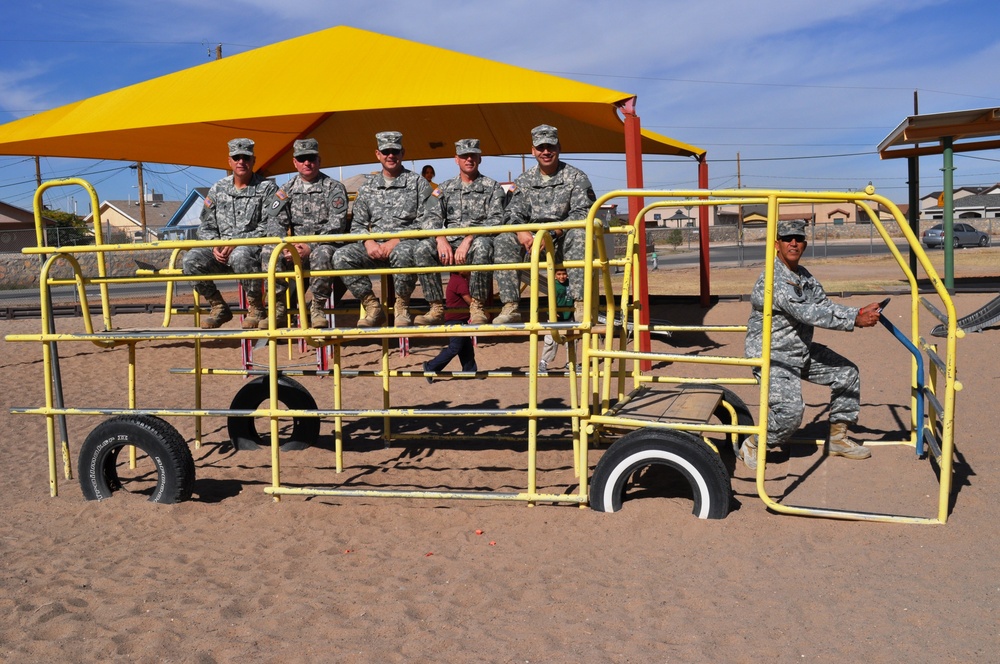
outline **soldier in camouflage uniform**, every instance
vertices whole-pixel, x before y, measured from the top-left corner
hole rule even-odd
[[[263,218],[264,203],[278,190],[274,183],[253,172],[254,162],[254,141],[246,138],[229,140],[229,167],[234,174],[214,183],[205,199],[197,235],[199,240],[221,240],[264,237],[265,225]],[[203,275],[229,273],[255,273],[260,271],[260,246],[219,246],[193,248],[183,258],[183,274],[188,275]],[[202,321],[202,328],[213,329],[232,319],[232,312],[212,280],[196,281],[194,289],[211,304],[211,311]],[[248,301],[247,314],[241,326],[246,329],[255,329],[265,316],[261,294],[261,283],[259,279],[240,280]]]
[[[505,192],[498,182],[478,172],[482,159],[479,139],[462,139],[456,142],[456,161],[460,171],[459,175],[444,182],[440,187],[444,207],[445,227],[449,229],[488,226],[502,226],[504,219]],[[487,265],[493,262],[493,237],[486,235],[455,235],[446,237],[440,236],[428,242],[442,265]],[[473,271],[468,278],[471,298],[469,324],[484,324],[489,322],[484,305],[489,296],[492,279],[491,272]],[[422,282],[428,300],[432,300],[441,289],[440,274],[432,274]]]
[[[517,178],[506,211],[506,224],[517,224],[585,219],[596,197],[588,177],[580,170],[559,160],[561,148],[556,127],[544,124],[531,129],[532,153],[538,164]],[[520,298],[519,278],[516,271],[498,271],[496,275],[502,307],[500,314],[493,320],[495,324],[517,323],[521,321],[518,305]],[[533,245],[534,234],[527,232],[500,234],[494,241],[494,260],[495,264],[520,262]],[[552,230],[556,260],[582,260],[585,255],[586,230],[580,228],[568,230]],[[583,300],[584,272],[580,267],[569,270],[570,294],[573,300],[576,320],[584,321]]]
[[[297,173],[277,191],[266,207],[268,236],[338,235],[347,233],[348,196],[343,183],[321,172],[318,140],[310,138],[293,141],[293,163]],[[294,247],[302,258],[303,267],[318,270],[333,270],[333,254],[343,243],[295,243]],[[309,281],[312,298],[310,306],[310,323],[312,327],[321,328],[329,327],[324,308],[331,292],[333,277],[312,276]],[[288,285],[286,279],[277,279],[275,286],[275,315],[278,326],[284,326],[286,317],[286,292]],[[265,246],[262,252],[262,269],[267,271],[274,246]],[[280,271],[291,269],[292,265],[287,249],[275,268]],[[269,326],[265,318],[258,326],[264,330]]]
[[[767,445],[774,446],[786,443],[800,426],[804,410],[801,388],[801,380],[831,387],[829,454],[854,459],[870,458],[870,450],[847,439],[847,427],[858,420],[860,406],[860,378],[857,366],[826,346],[813,342],[814,327],[818,326],[827,329],[850,331],[857,327],[871,327],[877,324],[880,316],[879,303],[872,303],[860,309],[837,304],[829,300],[819,282],[799,262],[807,244],[803,219],[778,223],[774,269],[773,312],[771,328],[771,359]],[[752,308],[745,340],[745,357],[762,357],[764,314],[763,310],[765,279],[763,273],[755,285],[751,296]],[[757,439],[751,435],[740,447],[739,456],[750,469],[757,467]]]
[[[381,172],[371,176],[359,189],[353,208],[352,234],[397,233],[401,231],[444,228],[439,191],[431,188],[426,179],[404,168],[403,162],[402,134],[394,131],[378,132],[376,157],[382,166]],[[334,264],[337,270],[360,270],[380,267],[404,268],[435,266],[432,250],[424,240],[392,238],[388,240],[367,240],[342,247],[334,254]],[[374,296],[371,279],[366,275],[343,276],[343,281],[365,308],[365,316],[358,321],[358,327],[375,327],[384,324],[385,314],[378,299]],[[398,327],[443,322],[427,316],[411,317],[408,310],[410,296],[415,287],[415,274],[397,274],[394,279],[395,291],[394,325]],[[443,312],[443,293],[438,293],[436,303]],[[433,302],[434,293],[425,294],[428,300]]]

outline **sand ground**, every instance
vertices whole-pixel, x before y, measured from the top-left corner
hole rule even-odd
[[[102,503],[85,501],[76,481],[63,481],[57,498],[48,497],[44,418],[0,413],[7,435],[0,459],[5,494],[0,517],[0,661],[237,662],[269,660],[307,662],[701,662],[997,661],[1000,566],[997,554],[1000,463],[990,444],[1000,425],[996,328],[959,341],[955,493],[947,525],[861,523],[777,515],[766,510],[745,467],[734,468],[732,512],[722,521],[697,520],[686,495],[668,490],[627,502],[620,513],[604,514],[576,507],[478,502],[286,497],[276,504],[262,490],[271,481],[268,451],[235,452],[220,418],[206,420],[205,445],[193,451],[197,472],[193,500],[169,507],[120,493]],[[419,488],[515,489],[524,485],[524,443],[467,444],[453,437],[467,427],[517,435],[516,426],[488,421],[411,423],[436,434],[432,440],[381,445],[377,422],[350,423],[345,474],[334,476],[331,425],[324,424],[317,447],[281,456],[286,481]],[[785,503],[931,516],[937,511],[935,467],[903,446],[879,445],[869,461],[830,459],[808,446],[775,453],[768,468],[768,491]],[[864,405],[856,436],[874,442],[898,439],[909,417],[908,357],[884,329],[819,334],[817,338],[851,357],[862,368]],[[64,344],[62,367],[68,405],[121,405],[125,392],[126,350]],[[525,382],[400,379],[401,393],[414,406],[445,407],[525,403]],[[187,344],[160,342],[140,359],[140,405],[183,405],[190,401],[190,378],[168,370],[192,365]],[[42,404],[41,349],[35,344],[5,343],[0,372],[7,407]],[[744,323],[749,304],[725,300],[706,310],[692,304],[662,307],[653,314],[678,323]],[[680,334],[656,347],[667,352],[741,354],[741,336],[714,334]],[[543,490],[572,490],[575,485],[568,451],[553,441],[540,454]],[[477,351],[480,368],[525,367],[524,342],[483,340]],[[824,435],[827,391],[807,386],[806,434]],[[418,370],[439,346],[416,343],[408,358],[393,354],[392,367]],[[205,400],[224,408],[240,384],[240,378],[218,377]],[[100,418],[70,417],[70,440],[74,453]],[[207,363],[217,367],[239,363],[235,347],[209,348]],[[959,294],[959,315],[971,313],[996,294]],[[886,311],[898,328],[908,329],[909,309],[898,296]],[[160,316],[142,313],[116,319],[122,327],[155,327]],[[0,322],[4,334],[38,331],[39,320]],[[378,354],[360,346],[347,355],[352,366],[369,366]],[[358,385],[357,404],[379,401],[378,388]],[[564,385],[549,381],[546,398],[563,399]],[[738,388],[753,413],[758,405],[754,389]],[[837,267],[816,267],[820,279],[837,280]],[[175,422],[187,440],[194,436],[190,419]],[[842,301],[859,306],[879,297],[852,296]],[[552,421],[545,430],[555,437],[566,424]],[[737,283],[751,283],[758,266]]]

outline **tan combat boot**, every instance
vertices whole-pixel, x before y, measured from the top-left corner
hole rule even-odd
[[[276,298],[276,300],[274,309],[277,328],[282,328],[287,326],[287,308],[283,294]],[[268,329],[268,320],[266,317],[261,320],[258,326],[259,329]]]
[[[233,318],[233,314],[219,291],[217,289],[214,294],[208,297],[207,300],[211,307],[208,315],[201,319],[201,329],[215,329],[220,327]]]
[[[310,304],[310,325],[314,328],[326,328],[330,325],[325,312],[323,304],[314,297]]]
[[[419,315],[414,318],[413,322],[420,326],[431,325],[438,325],[444,323],[444,307],[443,302],[439,300],[430,302],[430,308],[427,314],[423,315]]]
[[[850,440],[847,436],[848,423],[844,422],[830,423],[829,456],[840,456],[851,459],[865,459],[871,457],[871,450]]]
[[[267,318],[267,314],[264,308],[261,296],[259,294],[255,296],[247,295],[247,312],[242,322],[242,329],[257,329],[262,321],[266,326]]]
[[[489,323],[489,318],[486,312],[482,301],[472,298],[470,305],[470,316],[468,321],[470,325],[479,325]]]
[[[413,322],[408,310],[409,306],[409,296],[404,296],[397,294],[394,305],[394,327],[404,327],[411,326]]]
[[[745,439],[738,451],[737,457],[751,470],[756,470],[757,466],[757,435],[752,435]]]
[[[504,303],[500,312],[493,320],[493,324],[498,325],[517,323],[522,321],[521,315],[518,309],[518,302],[511,302],[509,303]]]
[[[370,293],[363,298],[361,303],[365,310],[365,316],[359,320],[357,326],[363,328],[379,327],[383,325],[385,321],[385,313],[377,297]]]

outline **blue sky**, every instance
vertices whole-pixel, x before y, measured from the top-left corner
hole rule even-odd
[[[0,124],[137,82],[207,62],[220,42],[225,56],[337,25],[349,25],[636,94],[643,126],[708,150],[711,187],[736,187],[738,152],[742,186],[814,190],[859,188],[873,181],[879,192],[901,203],[906,201],[906,161],[879,161],[874,147],[913,109],[913,92],[918,91],[921,114],[1000,105],[1000,8],[988,0],[827,0],[703,0],[531,1],[457,2],[453,1],[401,2],[230,0],[224,4],[193,0],[91,0],[86,3],[25,0],[8,6],[0,23]],[[136,198],[136,176],[127,163],[42,158],[43,179],[79,176],[94,182],[101,199]],[[169,199],[182,198],[190,187],[210,185],[224,172],[147,163],[145,183]],[[0,201],[30,208],[34,187],[34,163],[30,158],[0,156]],[[1000,182],[1000,151],[956,155],[956,184],[982,185]],[[697,185],[693,163],[654,157],[644,165],[647,188],[685,188]],[[625,187],[624,163],[617,156],[566,157],[586,171],[599,193]],[[378,54],[366,54],[353,63],[325,62],[320,54],[302,53],[302,67],[327,68],[371,66],[373,76],[379,75]],[[484,160],[483,172],[502,180],[521,171],[520,158],[494,157]],[[941,189],[940,157],[921,159],[922,191]],[[456,173],[453,161],[434,162],[439,181]],[[331,175],[346,177],[373,167],[332,168]],[[439,85],[449,85],[446,75],[427,72]],[[67,209],[69,197],[49,204]],[[252,88],[233,88],[236,93],[252,93]]]

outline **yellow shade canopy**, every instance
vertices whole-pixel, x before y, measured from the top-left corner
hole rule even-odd
[[[624,125],[616,109],[633,95],[342,25],[246,52],[116,90],[0,126],[0,154],[122,160],[227,168],[227,140],[247,136],[256,142],[257,170],[270,175],[292,171],[291,145],[298,138],[313,137],[319,140],[324,167],[375,162],[375,133],[387,130],[401,131],[407,159],[451,158],[458,138],[479,138],[485,155],[522,154],[530,151],[530,128],[545,123],[558,127],[564,153],[625,153]],[[700,157],[704,150],[643,130],[642,153]]]

